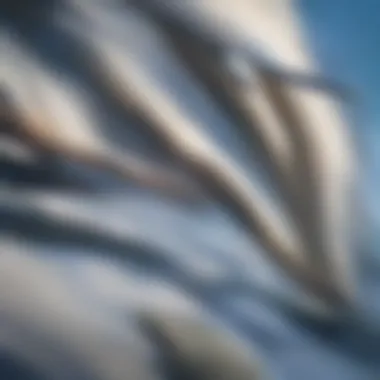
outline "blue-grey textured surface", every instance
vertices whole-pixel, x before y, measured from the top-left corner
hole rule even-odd
[[[219,210],[212,205],[194,209],[167,202],[138,191],[131,191],[126,195],[101,196],[90,199],[85,197],[67,198],[64,203],[56,202],[55,196],[47,193],[11,194],[1,193],[0,227],[12,234],[16,230],[21,231],[31,240],[37,241],[40,251],[59,253],[60,267],[64,275],[73,280],[74,287],[89,304],[99,305],[112,314],[123,316],[128,310],[130,301],[132,310],[140,295],[155,298],[154,288],[160,295],[160,279],[166,279],[171,286],[189,293],[204,304],[205,308],[251,342],[261,355],[276,379],[295,380],[335,380],[370,380],[380,377],[380,334],[362,331],[348,331],[344,328],[322,327],[318,324],[297,322],[262,298],[262,293],[241,294],[238,287],[229,287],[229,283],[259,284],[280,289],[283,283],[278,274],[259,256],[252,255],[252,247],[247,236]],[[365,257],[359,271],[360,285],[364,304],[371,318],[380,325],[380,259],[378,251],[380,226],[380,205],[378,198],[380,167],[380,106],[380,51],[377,46],[380,35],[380,3],[374,0],[302,0],[299,8],[313,46],[326,71],[352,85],[364,100],[357,123],[353,127],[364,148],[365,170],[362,176],[363,194],[370,220],[359,248]],[[142,54],[152,54],[152,59],[146,59],[146,64],[178,97],[197,118],[201,118],[222,145],[230,149],[243,164],[248,159],[242,143],[231,131],[231,127],[221,111],[214,107],[192,82],[185,72],[175,71],[154,44]],[[76,235],[76,230],[58,231],[53,224],[39,225],[38,218],[12,222],[12,217],[17,218],[17,209],[23,209],[37,203],[58,217],[70,215],[74,221],[84,217],[86,221],[105,233],[109,230],[121,243],[100,244],[93,238]],[[54,27],[48,26],[46,30],[28,36],[48,59],[63,66],[76,65],[67,53],[70,42],[65,43]],[[109,265],[97,266],[96,260],[101,264],[105,255],[110,255],[124,267],[129,281],[125,284],[115,279],[119,270]],[[147,242],[158,252],[152,256],[144,246]],[[127,235],[131,236],[136,244],[123,245]],[[130,288],[138,295],[131,295]]]

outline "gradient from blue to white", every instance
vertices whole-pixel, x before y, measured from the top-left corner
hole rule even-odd
[[[347,83],[355,89],[362,100],[359,119],[365,120],[354,127],[361,136],[372,166],[374,181],[373,185],[380,185],[379,177],[380,171],[380,150],[378,146],[380,139],[380,50],[379,46],[380,30],[380,3],[375,0],[336,0],[332,1],[324,0],[300,0],[297,5],[312,46],[325,71],[337,78]]]
[[[380,3],[376,0],[300,0],[299,10],[317,56],[326,72],[353,86],[363,99],[363,109],[359,110],[364,115],[365,123],[355,125],[357,133],[363,137],[369,162],[366,192],[370,201],[370,208],[376,218],[376,209],[380,213],[375,186],[380,184],[376,174],[380,173],[380,154],[377,145],[380,141],[380,110],[377,99],[380,93],[380,52],[376,51],[380,32]],[[230,293],[226,298],[223,294],[207,306],[227,320],[256,344],[279,379],[290,380],[373,380],[379,367],[366,355],[370,350],[374,356],[380,357],[380,342],[364,342],[346,335],[314,334],[298,326],[257,300],[243,300]],[[186,216],[173,215],[158,204],[151,205],[149,200],[121,200],[113,199],[108,202],[89,202],[89,206],[112,226],[112,219],[119,219],[123,234],[130,229],[132,235],[146,234],[154,242],[159,240],[164,248],[168,247],[177,254],[182,253],[185,264],[190,268],[190,275],[197,270],[189,258],[203,266],[208,259],[192,255],[196,252],[204,256],[200,246],[219,242],[211,249],[210,266],[214,266],[213,255],[218,252],[217,262],[223,267],[223,253],[239,251],[242,256],[250,250],[241,242],[239,234],[223,220],[203,215],[203,226],[199,226],[198,220],[190,214]],[[380,288],[380,279],[366,288],[369,301],[374,300]],[[87,212],[85,203],[75,206],[77,212]],[[166,244],[163,237],[169,231],[172,242]],[[75,276],[75,266],[70,265],[67,273]],[[133,267],[125,273],[138,276],[137,270]],[[235,268],[226,259],[226,267],[233,272]],[[83,268],[80,262],[76,267],[81,277]],[[196,244],[190,241],[197,233],[199,240]],[[210,269],[210,277],[218,271],[218,267]],[[148,231],[144,231],[141,227],[145,223]],[[236,263],[237,271],[241,270],[245,263],[241,267]],[[201,102],[196,98],[195,106]],[[367,352],[362,346],[367,346]]]

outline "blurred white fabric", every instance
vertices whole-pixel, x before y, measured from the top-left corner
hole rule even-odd
[[[0,223],[1,229],[0,290],[0,343],[4,349],[12,342],[11,351],[19,353],[57,379],[158,379],[154,363],[157,353],[137,328],[138,318],[142,312],[163,312],[203,319],[226,329],[241,338],[273,379],[321,379],[370,380],[379,375],[380,336],[366,330],[354,331],[344,326],[327,326],[322,322],[297,319],[275,302],[277,296],[293,305],[303,296],[251,240],[246,232],[212,200],[201,204],[184,204],[123,183],[112,177],[64,162],[57,162],[58,177],[90,183],[101,190],[93,195],[46,186],[14,185],[19,179],[26,181],[22,171],[17,175],[8,162],[2,165],[0,183]],[[98,28],[107,28],[117,68],[128,70],[118,58],[117,49],[123,46],[133,57],[135,66],[155,83],[158,89],[175,100],[190,119],[194,120],[243,167],[252,183],[265,189],[267,185],[259,162],[252,163],[248,146],[242,137],[237,134],[232,121],[190,73],[161,48],[159,34],[144,15],[119,1],[95,1],[92,16]],[[26,23],[22,30],[14,22],[12,11],[1,19],[1,32],[22,31],[25,44],[41,59],[42,65],[62,87],[78,90],[99,131],[116,146],[146,153],[158,162],[167,162],[168,158],[141,126],[101,98],[81,67],[77,44],[70,34],[83,27],[71,13],[60,10],[38,23]],[[244,1],[235,1],[235,15],[241,24],[235,23],[226,6],[233,1],[171,1],[174,10],[191,16],[218,10],[213,16],[221,32],[230,28],[242,42],[252,39],[274,59],[298,68],[310,67],[309,57],[288,46],[296,37],[287,29],[288,36],[281,35],[285,30],[274,19],[271,25],[265,24],[264,17],[253,20],[244,11]],[[364,228],[358,223],[360,233],[358,247],[358,282],[361,304],[375,326],[380,323],[380,263],[374,248],[379,220],[376,204],[370,203]],[[283,15],[290,11],[290,1],[265,0],[260,2],[267,13]],[[70,0],[79,9],[90,1]],[[60,107],[56,117],[67,118],[69,113]],[[375,168],[376,156],[368,165],[368,173]],[[52,308],[42,319],[40,310]],[[27,349],[38,341],[41,348]],[[43,182],[44,170],[36,175]],[[59,342],[57,353],[52,349]],[[275,31],[272,40],[267,36]],[[372,181],[362,178],[365,184]]]

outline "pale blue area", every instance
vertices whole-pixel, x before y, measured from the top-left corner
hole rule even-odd
[[[74,232],[65,231],[62,237],[32,219],[24,221],[24,230],[29,230],[28,238],[35,238],[47,232],[49,244],[40,239],[47,248],[66,257],[60,264],[64,268],[66,262],[71,277],[80,276],[80,271],[72,270],[79,266],[66,251],[93,255],[111,254],[112,248],[128,269],[126,273],[145,276],[162,277],[179,288],[188,292],[203,302],[206,308],[255,345],[265,358],[278,379],[293,380],[371,380],[379,377],[380,339],[378,334],[341,328],[325,328],[317,324],[304,325],[289,318],[286,313],[277,309],[258,294],[242,295],[234,288],[211,286],[196,275],[193,265],[207,263],[215,261],[215,268],[227,268],[233,282],[237,277],[249,283],[249,273],[246,268],[253,253],[242,243],[246,237],[234,228],[225,217],[211,208],[202,210],[184,210],[172,205],[150,203],[143,195],[130,194],[128,199],[117,199],[89,202],[90,215],[94,215],[93,220],[103,222],[104,227],[111,228],[114,222],[125,229],[128,224],[136,225],[136,236],[143,236],[153,242],[159,252],[144,255],[144,250],[131,247],[102,244],[81,240]],[[380,53],[377,46],[380,35],[380,2],[375,0],[304,0],[300,2],[304,22],[315,50],[326,72],[354,87],[363,99],[359,120],[366,120],[354,126],[358,138],[362,139],[367,159],[365,192],[369,207],[374,214],[379,207],[375,186],[379,181],[375,176],[380,172],[377,145],[380,141],[380,110],[378,98],[380,94]],[[178,98],[184,101],[185,96],[192,96],[186,104],[197,115],[219,129],[221,145],[236,147],[238,143],[229,141],[224,133],[228,123],[223,121],[223,114],[207,104],[206,98],[197,97],[197,90],[183,73],[172,69],[166,61],[152,61],[148,64],[164,67],[167,75],[166,82],[170,82],[170,87],[179,92],[186,88]],[[376,304],[380,294],[379,267],[370,271],[363,271],[361,281],[368,303]],[[39,44],[51,59],[53,46],[59,46],[55,54],[69,65],[62,38],[51,33],[52,42],[49,46],[49,38]],[[0,212],[0,219],[6,229],[13,229],[11,213],[2,204]],[[370,248],[377,255],[376,237],[369,234]],[[83,213],[87,213],[84,200],[78,199],[78,204],[83,204]],[[244,151],[240,151],[236,156],[244,162]],[[13,218],[18,217],[13,209]],[[55,43],[58,37],[61,44]]]

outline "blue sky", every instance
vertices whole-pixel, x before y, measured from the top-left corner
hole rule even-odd
[[[380,89],[380,1],[376,0],[299,0],[300,7],[307,30],[317,53],[328,71],[353,84],[365,99],[372,112],[378,112]]]
[[[326,72],[350,84],[360,95],[363,100],[363,107],[359,112],[365,118],[355,127],[361,131],[373,168],[380,174],[380,118],[380,0],[299,0],[299,6],[309,38],[314,46],[315,53],[321,61]]]

